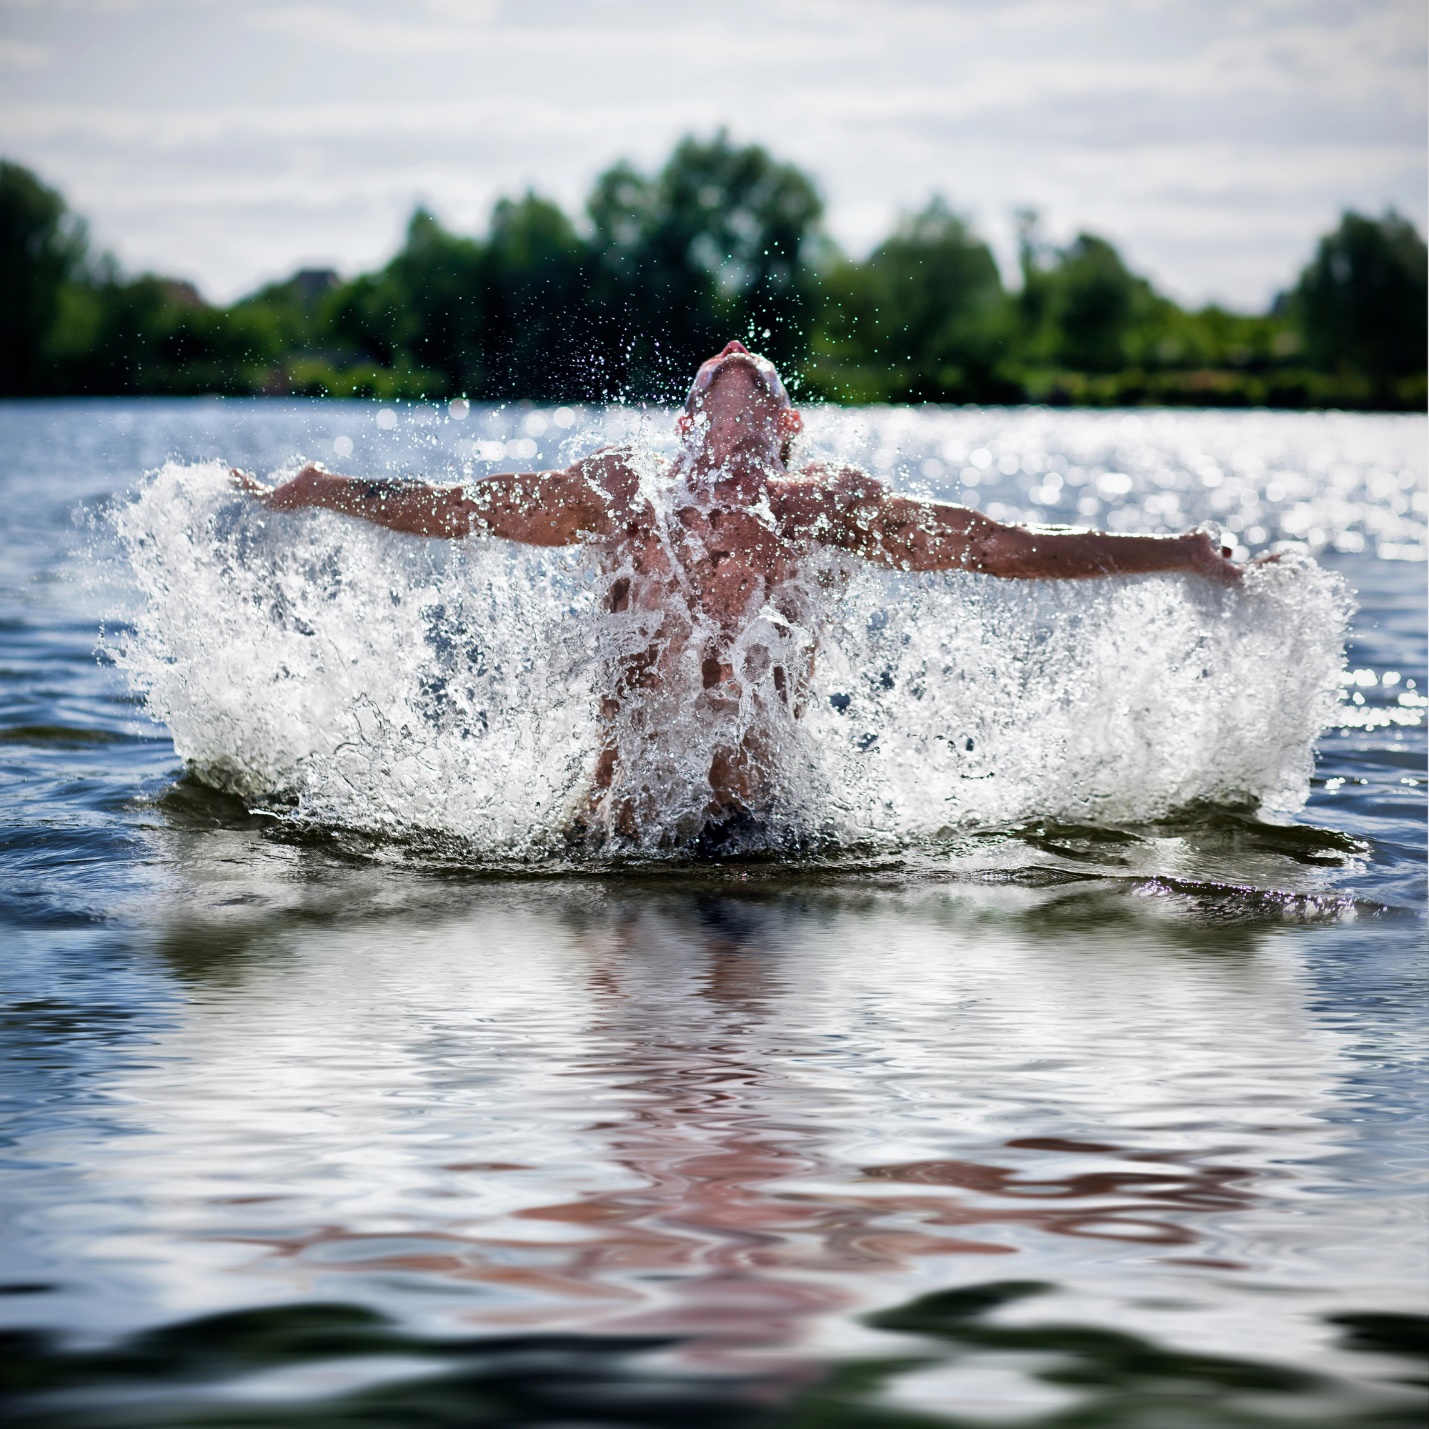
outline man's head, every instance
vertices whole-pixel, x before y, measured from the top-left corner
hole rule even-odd
[[[703,363],[696,376],[678,424],[683,434],[701,433],[703,448],[718,463],[739,449],[767,448],[770,454],[787,463],[791,440],[803,427],[772,362],[747,350],[740,342],[732,341],[717,355]]]

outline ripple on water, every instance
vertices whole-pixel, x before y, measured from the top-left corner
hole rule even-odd
[[[5,918],[0,1068],[8,1131],[0,1184],[0,1395],[7,1426],[569,1424],[1170,1426],[1420,1423],[1422,1366],[1423,592],[1423,418],[955,411],[811,412],[815,447],[1007,512],[1170,528],[1222,516],[1241,545],[1287,541],[1342,571],[1359,598],[1344,671],[1334,670],[1341,592],[1305,566],[1225,609],[1165,581],[1043,601],[955,582],[856,580],[826,645],[816,758],[804,762],[795,846],[677,858],[596,858],[530,839],[532,788],[432,718],[434,699],[476,712],[484,677],[455,617],[469,578],[498,596],[483,636],[538,712],[569,702],[573,753],[549,787],[580,788],[591,650],[563,636],[587,591],[578,565],[407,547],[323,520],[259,529],[192,465],[165,472],[182,528],[165,527],[153,487],[115,500],[132,534],[175,538],[95,585],[69,507],[106,501],[145,469],[225,455],[261,470],[348,441],[353,470],[470,476],[520,442],[543,464],[611,437],[664,440],[640,414],[469,408],[458,421],[356,403],[94,403],[0,405],[0,469],[9,538],[0,549],[0,912]],[[234,754],[242,796],[197,781],[92,649],[100,612],[118,605],[136,570],[153,595],[149,628],[111,632],[150,661],[184,755]],[[1118,777],[1079,799],[1075,768],[1124,736],[1170,753],[1106,750]],[[1205,634],[1231,678],[1201,709],[1188,653]],[[466,790],[393,759],[400,717]],[[939,742],[963,696],[987,697],[985,743]],[[1304,750],[1329,709],[1306,809],[1268,810],[1271,787],[1303,795]],[[1259,612],[1270,634],[1249,661],[1220,632]],[[520,741],[504,713],[517,770],[560,721],[542,714]],[[933,772],[914,788],[890,744]],[[184,606],[187,590],[214,597],[208,624]],[[449,682],[423,690],[415,655]],[[328,716],[353,748],[328,749]]]

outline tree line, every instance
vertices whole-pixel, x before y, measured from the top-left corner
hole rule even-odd
[[[208,305],[190,285],[154,274],[128,275],[93,245],[62,197],[25,168],[0,160],[0,395],[261,394],[544,400],[678,399],[695,365],[734,335],[776,359],[803,401],[1240,405],[1424,410],[1426,398],[1426,248],[1414,226],[1391,210],[1378,220],[1347,211],[1294,283],[1262,314],[1183,308],[1131,271],[1107,239],[1084,233],[1062,248],[1044,242],[1033,213],[1020,214],[1020,284],[1009,290],[986,243],[939,197],[908,218],[864,261],[849,259],[821,231],[821,198],[809,176],[756,146],[735,146],[723,132],[708,140],[685,138],[653,175],[621,161],[597,178],[581,224],[537,193],[497,201],[484,237],[453,233],[419,207],[395,256],[381,269],[345,281],[329,271],[305,270],[224,307]]]

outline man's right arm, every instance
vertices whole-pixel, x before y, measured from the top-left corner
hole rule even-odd
[[[604,535],[612,529],[615,508],[634,487],[626,466],[614,452],[594,455],[562,471],[499,474],[471,484],[445,486],[420,482],[371,481],[337,475],[311,463],[278,488],[269,491],[246,473],[234,472],[234,480],[273,510],[327,509],[407,534],[454,539],[480,533],[540,546],[571,545],[590,535]]]
[[[849,523],[851,546],[873,562],[898,569],[927,571],[958,569],[1010,579],[1083,579],[1117,575],[1187,573],[1225,582],[1239,579],[1241,572],[1204,530],[1165,536],[1040,527],[1003,523],[959,505],[886,495],[872,513],[855,511]]]
[[[906,571],[964,570],[1010,579],[1081,579],[1101,576],[1185,572],[1229,582],[1242,574],[1203,530],[1172,536],[1124,535],[1101,532],[1029,527],[999,522],[963,506],[899,496],[855,468],[809,467],[803,477],[784,484],[786,502],[799,518],[791,524],[815,539],[855,552],[873,564]]]

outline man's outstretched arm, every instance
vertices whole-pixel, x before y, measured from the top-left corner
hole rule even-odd
[[[314,462],[276,489],[265,488],[247,473],[234,471],[235,482],[273,510],[328,509],[408,534],[455,539],[481,533],[545,547],[574,544],[588,535],[608,533],[612,525],[612,508],[616,492],[625,484],[623,467],[613,456],[596,455],[561,471],[503,474],[465,485],[442,485],[419,482],[370,481],[331,473]]]
[[[1064,579],[1163,572],[1191,572],[1222,580],[1237,580],[1241,572],[1204,531],[1161,537],[1038,528],[1002,523],[964,507],[894,495],[861,473],[843,472],[823,488],[834,498],[825,518],[813,524],[812,534],[857,553],[874,563],[896,569],[924,571],[958,569],[1016,579]]]
[[[1223,580],[1238,580],[1240,572],[1204,530],[1170,536],[1124,535],[1095,531],[1062,530],[1006,524],[960,506],[890,496],[885,502],[875,548],[868,554],[880,563],[915,570],[960,569],[1014,579],[1071,579],[1134,574],[1188,572]]]

